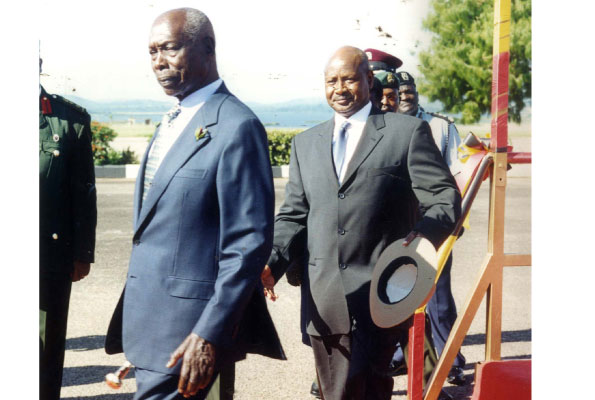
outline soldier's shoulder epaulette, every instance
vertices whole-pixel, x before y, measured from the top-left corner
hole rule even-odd
[[[435,117],[440,118],[445,120],[449,123],[454,123],[454,119],[453,118],[442,114],[437,112],[426,112],[429,114]]]
[[[48,96],[53,101],[60,103],[69,109],[75,111],[85,117],[88,117],[88,113],[85,108],[59,95],[57,95],[53,94]]]

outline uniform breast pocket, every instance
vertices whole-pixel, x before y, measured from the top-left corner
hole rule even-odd
[[[64,163],[63,161],[65,158],[65,148],[61,143],[52,141],[42,141],[40,144],[40,176],[48,177],[52,174],[58,174]]]
[[[176,172],[175,177],[177,178],[198,179],[203,179],[206,177],[208,170],[206,169],[197,169],[185,168],[181,168]]]

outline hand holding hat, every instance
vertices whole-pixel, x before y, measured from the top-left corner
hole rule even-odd
[[[420,307],[426,304],[432,296],[437,266],[437,253],[432,243],[417,232],[412,232],[404,239],[398,240],[387,247],[381,254],[377,262],[372,275],[370,294],[370,308],[372,319],[376,325],[382,328],[394,327],[407,319]]]

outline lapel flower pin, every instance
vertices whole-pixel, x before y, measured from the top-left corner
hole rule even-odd
[[[195,131],[195,135],[196,141],[197,141],[206,136],[208,132],[208,130],[202,127],[200,127]]]

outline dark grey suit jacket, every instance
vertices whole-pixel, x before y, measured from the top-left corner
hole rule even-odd
[[[307,303],[307,332],[312,335],[347,334],[351,328],[351,318],[374,329],[369,310],[369,289],[372,272],[379,255],[389,244],[405,236],[413,229],[423,234],[437,247],[450,234],[460,214],[460,193],[433,139],[428,123],[414,117],[392,113],[385,113],[373,108],[365,126],[361,139],[347,168],[344,182],[339,186],[333,164],[331,147],[334,118],[298,135],[293,139],[290,166],[290,175],[284,202],[275,220],[274,246],[269,263],[276,281],[283,275],[293,254],[301,254],[306,246],[309,253],[308,273],[309,291]],[[307,227],[307,241],[299,233]],[[422,218],[416,218],[420,207],[423,213]]]

